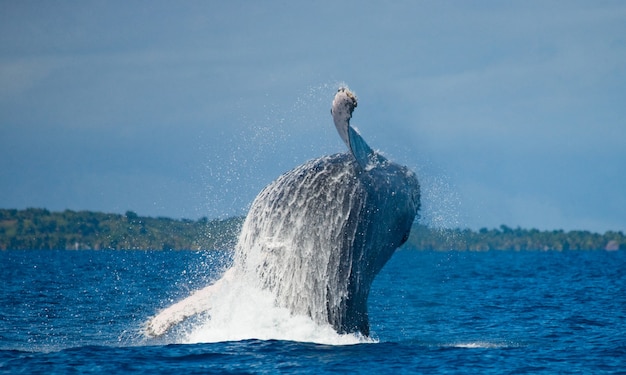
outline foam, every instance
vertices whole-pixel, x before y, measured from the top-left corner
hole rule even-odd
[[[242,282],[232,282],[228,285],[223,285],[219,292],[212,297],[212,304],[209,315],[194,323],[178,340],[182,343],[208,343],[254,339],[267,340],[283,340],[314,343],[330,345],[347,345],[363,343],[372,341],[359,335],[351,334],[340,335],[329,325],[319,325],[307,316],[299,315],[292,315],[287,308],[277,307],[274,301],[274,296],[269,291],[250,286]]]

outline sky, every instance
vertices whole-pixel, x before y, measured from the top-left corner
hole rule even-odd
[[[352,121],[372,147],[416,171],[422,186],[421,223],[437,227],[494,228],[503,226],[550,230],[626,231],[626,1],[260,1],[4,1],[0,1],[0,208],[42,207],[54,211],[83,210],[195,219],[244,215],[257,193],[279,175],[309,159],[346,150],[334,128],[329,110],[336,88],[346,83],[360,99]]]

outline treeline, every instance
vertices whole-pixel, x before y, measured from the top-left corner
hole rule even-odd
[[[243,219],[210,220],[203,218],[196,220],[142,217],[129,210],[125,215],[83,211],[51,212],[45,209],[30,208],[24,210],[0,209],[0,249],[143,249],[147,250],[170,249],[180,250],[185,249],[230,249],[234,248]],[[467,229],[435,229],[415,224],[405,248],[424,250],[467,250],[476,251],[499,250],[555,250],[559,251],[576,250],[626,250],[626,236],[621,232],[611,231],[601,234],[584,231],[542,231],[531,229],[510,228],[504,225],[499,228],[474,231]]]
[[[130,210],[124,215],[85,211],[75,211],[51,212],[45,209],[30,208],[24,210],[0,209],[0,249],[154,249],[226,249],[233,248],[242,222],[242,218],[234,218],[223,220],[209,220],[205,217],[195,221],[183,219],[179,220],[161,217],[155,218],[139,216]]]
[[[433,229],[416,224],[413,228],[407,244],[413,248],[423,250],[468,250],[472,251],[509,250],[521,251],[526,250],[560,251],[575,250],[626,250],[626,237],[623,232],[607,231],[604,235],[587,231],[572,231],[566,232],[562,230],[542,231],[535,229],[528,230],[519,228],[513,228],[503,225],[496,229],[490,229],[484,228],[477,231],[466,229]]]

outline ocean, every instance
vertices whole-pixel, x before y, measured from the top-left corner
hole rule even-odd
[[[233,260],[227,251],[0,251],[0,373],[203,373],[374,373],[581,374],[626,373],[626,251],[553,252],[513,251],[463,252],[437,252],[403,249],[396,252],[373,283],[368,304],[372,338],[334,336],[320,327],[316,334],[302,334],[298,340],[287,340],[278,316],[272,316],[276,332],[256,337],[254,328],[268,312],[260,307],[255,318],[225,329],[239,330],[240,339],[223,341],[211,340],[201,318],[185,322],[167,336],[150,339],[141,333],[146,321],[160,310],[216,280]],[[234,299],[232,309],[236,313],[239,305]]]

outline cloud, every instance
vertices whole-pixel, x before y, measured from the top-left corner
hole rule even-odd
[[[210,212],[242,212],[261,187],[284,171],[312,157],[345,150],[333,129],[328,110],[337,81],[345,80],[361,98],[354,120],[370,144],[393,158],[422,171],[426,191],[425,220],[475,226],[519,223],[570,226],[585,222],[598,227],[623,227],[626,204],[620,197],[626,183],[618,172],[626,155],[621,143],[626,136],[622,99],[626,96],[625,7],[622,3],[430,3],[402,2],[281,4],[272,2],[255,4],[190,2],[178,7],[158,0],[147,7],[136,4],[57,2],[53,4],[7,3],[0,4],[0,164],[3,181],[9,181],[0,192],[0,206],[24,205],[27,199],[4,193],[23,187],[42,204],[71,204],[72,196],[62,194],[67,184],[49,179],[47,188],[60,193],[52,196],[38,186],[52,170],[88,193],[95,186],[87,175],[115,176],[129,190],[108,202],[125,202],[137,212],[153,212],[160,185],[169,192],[162,205],[174,215],[194,211],[192,200],[175,196],[176,189],[189,189],[193,195],[214,196]],[[142,194],[132,184],[138,174],[153,184]],[[602,204],[594,195],[610,196],[612,207],[599,208]],[[548,214],[531,221],[542,205]],[[468,208],[483,199],[487,209]],[[83,204],[100,207],[98,201],[85,199]]]

